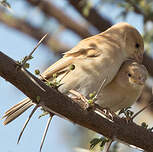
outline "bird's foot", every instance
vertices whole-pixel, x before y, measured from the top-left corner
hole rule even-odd
[[[124,114],[124,116],[120,118],[124,119],[127,123],[133,122],[133,113],[134,115],[133,110],[132,112],[130,108],[132,107],[129,107],[121,109],[118,115]]]
[[[92,109],[91,108],[94,106],[94,102],[90,102],[90,100],[88,100],[85,96],[78,92],[74,90],[69,90],[69,92],[74,96],[70,98],[73,100],[81,101],[80,100],[84,103],[84,106],[86,110]]]
[[[118,115],[114,112],[110,110],[112,109],[105,107],[107,108],[103,108],[103,111],[109,119],[113,120],[114,117],[118,117]]]

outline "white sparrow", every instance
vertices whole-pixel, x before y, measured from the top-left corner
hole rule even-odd
[[[105,79],[104,89],[114,78],[117,74],[119,70],[121,65],[127,60],[131,59],[141,64],[143,57],[144,49],[144,45],[143,40],[139,32],[132,26],[126,23],[120,23],[113,26],[107,30],[101,33],[91,37],[85,39],[80,41],[76,46],[69,51],[65,53],[65,55],[59,60],[42,73],[41,75],[44,79],[48,80],[52,79],[53,75],[55,72],[57,76],[57,80],[59,80],[62,85],[58,89],[61,93],[68,94],[71,89],[76,91],[80,93],[87,98],[88,98],[89,93],[96,91],[96,93]],[[12,121],[21,114],[32,105],[33,105],[32,101],[28,98],[27,98],[22,101],[7,111],[4,116],[6,118],[4,122],[5,125]],[[73,64],[73,71],[69,68]]]
[[[104,88],[102,90],[98,95],[96,103],[103,107],[104,108],[108,108],[112,111],[115,112],[122,109],[131,106],[134,102],[138,101],[137,100],[140,96],[144,87],[147,77],[148,73],[144,65],[138,63],[131,60],[124,62],[115,78]]]

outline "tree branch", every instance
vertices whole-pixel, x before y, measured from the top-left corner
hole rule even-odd
[[[25,21],[21,19],[13,17],[14,16],[9,16],[9,15],[5,13],[0,9],[0,22],[3,24],[7,25],[7,26],[15,29],[33,38],[34,38],[39,41],[46,33],[47,32],[45,32],[40,28],[36,27]],[[52,36],[49,33],[47,37],[42,43],[45,45],[50,49],[56,52],[60,52],[67,51],[69,48],[64,44],[60,42]]]
[[[112,22],[100,15],[96,10],[97,9],[91,8],[88,15],[86,17],[83,13],[83,8],[88,4],[85,4],[89,1],[85,1],[84,3],[80,3],[83,1],[81,0],[69,0],[69,2],[82,16],[83,17],[90,23],[94,26],[100,31],[101,31],[101,32],[106,30],[107,29],[111,26],[112,26]]]
[[[152,76],[153,78],[153,58],[148,55],[146,53],[144,54],[143,63],[146,67],[151,77]]]
[[[75,21],[71,18],[65,14],[59,9],[53,5],[50,1],[46,0],[26,0],[28,3],[36,7],[40,7],[38,8],[46,15],[50,17],[54,17],[62,24],[67,28],[73,31],[74,32],[76,32],[80,37],[85,38],[91,36],[90,32],[89,32],[88,28],[87,28],[81,24]]]
[[[26,95],[31,98],[33,102],[37,103],[36,99],[38,95],[40,98],[40,105],[46,108],[50,112],[54,111],[55,112],[63,116],[73,122],[95,131],[98,133],[102,134],[107,137],[110,138],[116,139],[136,146],[150,152],[153,152],[153,133],[149,131],[144,128],[139,126],[134,123],[127,123],[124,119],[114,118],[114,122],[108,120],[104,118],[98,114],[93,110],[88,111],[84,109],[84,106],[82,102],[75,102],[73,101],[69,98],[63,95],[62,94],[46,85],[40,80],[27,71],[23,69],[20,69],[19,65],[17,64],[10,58],[1,52],[0,53],[0,76],[1,76],[8,81],[14,85],[19,89]]]

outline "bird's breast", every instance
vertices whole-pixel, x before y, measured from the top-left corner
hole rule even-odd
[[[75,68],[74,70],[69,72],[64,78],[61,82],[63,85],[58,89],[63,93],[67,93],[69,89],[70,90],[72,89],[79,92],[85,96],[86,97],[88,97],[89,94],[95,92],[93,91],[97,92],[104,80],[106,79],[106,83],[103,85],[107,85],[115,76],[118,71],[121,64],[122,63],[119,63],[112,65],[108,57],[97,57],[95,58],[90,58],[83,60],[79,60],[74,62]]]

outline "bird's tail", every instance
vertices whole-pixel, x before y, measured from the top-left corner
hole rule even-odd
[[[2,116],[2,120],[4,117],[5,119],[3,123],[5,125],[6,125],[15,119],[19,116],[34,104],[30,98],[27,98],[23,100],[22,101],[15,105],[7,111],[5,113],[3,117]]]

